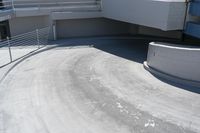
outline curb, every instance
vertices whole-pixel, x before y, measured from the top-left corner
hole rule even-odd
[[[151,73],[161,78],[163,78],[167,80],[172,81],[172,82],[184,85],[192,86],[195,87],[200,88],[200,82],[188,80],[186,79],[184,79],[170,75],[162,72],[153,68],[148,65],[147,61],[146,60],[143,64],[144,68]]]

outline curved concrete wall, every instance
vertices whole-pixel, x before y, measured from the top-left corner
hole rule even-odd
[[[176,45],[167,44],[163,43],[156,43],[152,42],[151,44],[150,42],[147,60],[147,64],[150,68],[154,68],[153,69],[163,73],[169,75],[183,79],[191,81],[200,82],[200,58],[199,60],[200,54],[200,48],[191,47],[187,47]]]

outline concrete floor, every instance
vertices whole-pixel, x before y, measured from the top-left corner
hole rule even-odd
[[[0,74],[6,74],[2,79],[0,83],[0,133],[186,133],[200,132],[200,95],[198,89],[167,82],[156,77],[151,74],[144,69],[142,64],[146,59],[147,47],[148,41],[133,39],[103,39],[76,39],[66,40],[55,42],[60,46],[54,47],[56,45],[48,46],[49,50],[44,50],[17,62],[13,63],[12,66],[6,66],[8,69],[3,68],[4,71],[0,71]]]

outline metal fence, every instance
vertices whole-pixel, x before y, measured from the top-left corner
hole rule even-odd
[[[14,61],[36,50],[48,44],[49,31],[49,27],[44,27],[46,28],[38,29],[37,29],[33,31],[22,34],[15,36],[11,37],[7,37],[7,39],[0,42],[0,67],[1,67]]]

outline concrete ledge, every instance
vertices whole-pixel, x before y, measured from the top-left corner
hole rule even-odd
[[[75,19],[90,18],[97,18],[102,17],[102,16],[100,11],[93,11],[91,12],[53,12],[52,15],[52,19],[54,20],[58,20],[71,19]]]
[[[181,83],[186,83],[195,86],[200,86],[200,59],[199,61],[200,53],[200,48],[194,47],[186,47],[178,45],[158,42],[157,43],[153,42],[151,44],[150,42],[148,53],[147,62],[144,63],[144,67],[151,72],[161,77]]]

